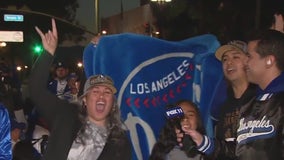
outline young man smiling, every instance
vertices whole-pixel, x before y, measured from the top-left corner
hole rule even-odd
[[[241,108],[240,115],[239,126],[237,132],[237,143],[236,154],[239,160],[268,160],[266,159],[280,160],[284,160],[284,72],[283,74],[284,66],[284,34],[278,31],[272,30],[267,30],[258,34],[254,34],[248,41],[248,53],[247,70],[248,80],[253,83],[257,84],[259,88],[256,95],[256,98],[246,105]]]

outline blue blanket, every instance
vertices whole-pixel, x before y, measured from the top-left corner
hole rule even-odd
[[[129,138],[131,139],[133,148],[133,159],[147,159],[162,127],[165,121],[164,113],[166,104],[173,103],[181,99],[190,99],[199,106],[208,135],[212,137],[212,125],[210,117],[212,106],[218,106],[220,101],[212,100],[220,93],[219,85],[223,85],[223,76],[221,64],[214,56],[214,53],[220,44],[214,35],[209,34],[193,37],[178,42],[167,41],[147,36],[127,33],[113,35],[103,36],[98,45],[89,44],[84,50],[83,59],[85,68],[85,72],[87,77],[94,74],[105,74],[112,77],[118,90],[117,97],[124,121],[129,130]]]

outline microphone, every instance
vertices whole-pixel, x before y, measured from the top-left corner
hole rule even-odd
[[[168,119],[172,120],[176,118],[178,119],[182,119],[184,117],[184,113],[181,107],[177,106],[178,107],[172,107],[168,109],[167,108],[166,115],[167,119]]]
[[[184,117],[184,113],[181,107],[177,106],[176,107],[172,107],[166,110],[166,115],[167,119],[168,119],[173,122],[176,127],[177,127],[183,134],[184,132],[181,127],[180,123],[181,121]],[[198,151],[196,147],[196,144],[192,139],[190,135],[184,134],[182,141],[183,146],[181,148],[186,154],[189,157],[194,157],[197,153]]]

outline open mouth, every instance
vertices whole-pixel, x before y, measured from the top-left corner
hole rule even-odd
[[[96,111],[99,112],[103,112],[105,108],[105,103],[103,102],[98,102],[96,105]]]
[[[229,72],[229,74],[235,71],[235,69],[233,68],[229,68],[225,71],[227,71],[228,74]]]

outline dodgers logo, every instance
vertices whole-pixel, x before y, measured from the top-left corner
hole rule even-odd
[[[85,48],[83,57],[86,75],[87,77],[94,74],[106,74],[113,78],[115,85],[118,90],[117,97],[123,119],[128,129],[129,137],[132,143],[133,151],[132,159],[148,159],[154,144],[166,119],[165,114],[165,106],[178,100],[183,99],[189,99],[201,106],[201,111],[204,115],[205,123],[209,123],[208,116],[208,106],[210,106],[212,95],[216,86],[211,83],[218,84],[218,79],[223,76],[217,60],[213,56],[207,57],[215,51],[219,44],[215,37],[211,35],[207,35],[191,38],[178,42],[170,42],[146,36],[133,34],[119,34],[106,36],[101,38],[98,46],[89,45]]]
[[[133,144],[135,153],[138,159],[147,159],[147,154],[148,156],[156,140],[155,138],[158,134],[165,119],[164,114],[164,106],[169,103],[172,103],[183,98],[190,99],[192,88],[192,75],[194,70],[193,59],[194,54],[190,53],[169,53],[148,60],[142,63],[133,70],[128,76],[122,85],[122,86],[118,95],[118,103],[120,104],[122,112],[128,114],[123,114],[124,119],[126,119],[125,123],[130,131],[130,139],[137,144]],[[161,66],[163,66],[163,70],[161,70]]]
[[[266,116],[264,116],[260,119],[245,121],[245,119],[243,118],[241,119],[239,123],[239,127],[237,131],[238,136],[237,137],[237,142],[240,143],[244,143],[255,140],[256,139],[262,138],[269,137],[273,136],[274,131],[274,127],[271,123],[270,125],[270,120],[268,120]]]

